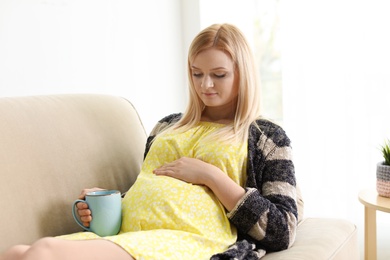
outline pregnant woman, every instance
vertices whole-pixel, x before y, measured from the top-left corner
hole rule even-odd
[[[122,200],[122,228],[117,236],[100,237],[88,231],[52,238],[44,238],[29,246],[21,245],[12,247],[1,256],[0,260],[23,259],[127,259],[259,259],[268,251],[278,251],[290,247],[294,241],[297,222],[297,210],[294,167],[291,157],[291,147],[289,139],[281,127],[260,117],[259,84],[252,54],[243,34],[234,25],[224,24],[208,26],[196,36],[190,47],[188,56],[189,102],[184,114],[171,114],[158,122],[147,141],[144,160],[141,171],[136,181]],[[78,203],[78,213],[87,227],[94,216],[84,203]],[[159,69],[152,66],[151,71]],[[81,197],[88,191],[84,190]]]

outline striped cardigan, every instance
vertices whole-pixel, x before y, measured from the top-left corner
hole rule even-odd
[[[295,240],[296,228],[298,220],[298,214],[296,192],[296,184],[293,161],[292,163],[290,141],[283,129],[270,121],[260,119],[256,121],[258,127],[253,123],[249,130],[248,145],[247,178],[245,187],[246,193],[237,204],[233,210],[227,213],[229,220],[236,226],[238,233],[238,241],[223,253],[214,255],[211,259],[260,259],[266,252],[279,251],[289,248]],[[183,114],[171,114],[158,122],[148,137],[144,157],[148,153],[153,139],[159,133],[179,120]]]

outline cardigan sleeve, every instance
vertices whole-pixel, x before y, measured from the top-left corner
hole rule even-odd
[[[289,248],[295,240],[297,221],[298,217],[297,213],[296,186],[294,166],[292,160],[290,141],[283,129],[270,122],[264,123],[263,121],[259,126],[262,130],[252,131],[251,130],[248,143],[248,167],[246,192],[244,196],[237,204],[233,210],[228,213],[228,217],[241,234],[254,240],[257,246],[268,251],[278,251]]]

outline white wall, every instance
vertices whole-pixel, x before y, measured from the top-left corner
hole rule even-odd
[[[390,137],[390,123],[389,108],[390,86],[389,72],[390,62],[390,37],[387,30],[390,20],[388,13],[390,2],[378,0],[331,0],[325,1],[297,0],[283,2],[282,22],[283,44],[284,124],[292,140],[295,158],[296,172],[304,193],[306,215],[347,218],[358,225],[360,238],[362,244],[364,232],[363,206],[358,200],[358,193],[361,189],[370,188],[375,189],[376,181],[376,164],[383,160],[379,148],[385,139]],[[378,259],[389,259],[390,253],[388,249],[390,221],[389,214],[378,213]]]
[[[251,45],[253,50],[254,41],[253,38],[254,30],[255,4],[256,0],[247,0],[243,1],[233,0],[199,0],[200,10],[200,25],[202,29],[212,24],[217,23],[230,23],[236,25],[243,33]]]
[[[157,120],[170,113],[184,110],[186,99],[186,73],[183,61],[185,60],[182,41],[181,14],[181,0],[145,0],[141,1],[107,0],[0,0],[0,96],[11,96],[68,93],[101,93],[122,96],[129,99],[136,107],[144,123],[147,132],[149,132]]]
[[[351,0],[340,1],[336,0],[313,4],[310,0],[301,0],[294,3],[285,3],[283,16],[284,44],[283,59],[285,122],[294,143],[298,173],[309,194],[314,194],[306,199],[312,209],[309,214],[318,215],[341,216],[355,218],[358,209],[357,192],[364,187],[375,187],[375,175],[376,163],[383,160],[379,148],[385,139],[390,137],[389,105],[390,85],[389,75],[390,59],[390,38],[386,31],[390,18],[387,14],[387,4],[379,0],[367,0],[358,2]],[[336,200],[332,195],[341,197]]]

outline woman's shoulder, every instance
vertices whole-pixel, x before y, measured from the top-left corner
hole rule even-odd
[[[168,115],[159,120],[155,126],[154,127],[150,135],[153,136],[154,136],[161,132],[180,120],[182,116],[182,113],[175,113]]]
[[[167,123],[169,124],[174,123],[180,120],[182,116],[182,113],[173,113],[171,114],[170,114],[164,117],[157,122],[160,123]]]
[[[290,140],[282,126],[270,120],[264,118],[260,118],[253,122],[250,128],[249,138],[259,140],[260,138],[265,139],[271,139],[276,145],[281,146],[289,146],[290,144]]]

